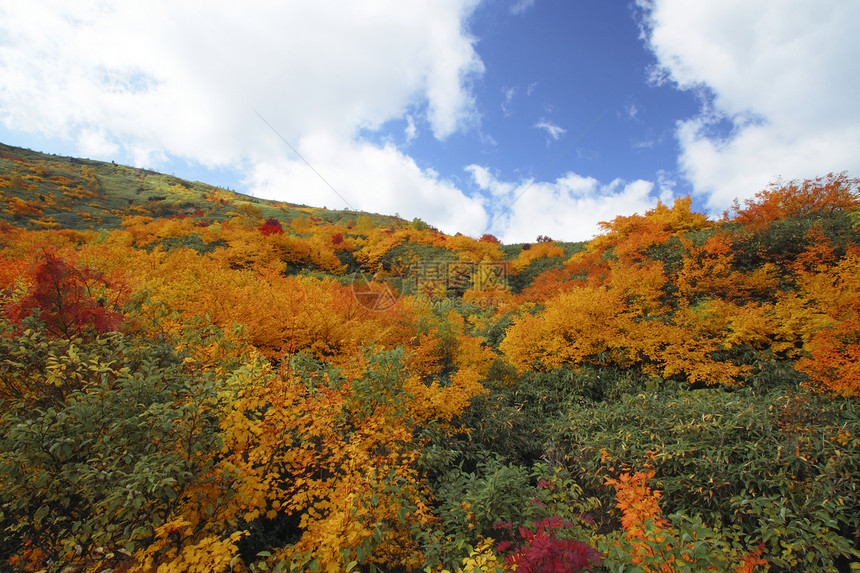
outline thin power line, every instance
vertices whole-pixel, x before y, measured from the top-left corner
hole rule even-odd
[[[269,128],[279,138],[288,146],[293,153],[297,156],[322,180],[346,205],[350,210],[354,210],[350,204],[315,168],[279,133],[256,109],[251,108],[254,112]]]
[[[582,139],[585,135],[607,112],[607,108],[592,120],[571,142],[561,153],[554,158],[552,162],[547,165],[520,193],[492,218],[484,232],[487,233],[499,217],[510,209],[512,205],[518,201],[526,192],[530,190],[541,177],[545,174],[577,143]]]

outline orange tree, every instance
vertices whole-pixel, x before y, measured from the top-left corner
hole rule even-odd
[[[233,337],[251,344],[271,360],[280,361],[287,355],[307,349],[322,357],[345,360],[362,345],[377,345],[389,349],[409,338],[408,319],[402,306],[396,306],[384,312],[374,312],[363,306],[350,288],[329,277],[286,276],[285,271],[287,263],[277,258],[237,266],[232,247],[206,252],[188,248],[175,248],[168,251],[156,248],[148,252],[133,247],[123,231],[113,232],[101,245],[89,245],[81,249],[83,255],[94,264],[125,276],[126,281],[136,288],[144,288],[152,299],[168,306],[172,313],[161,321],[159,328],[169,330],[197,317],[205,317]],[[258,240],[267,241],[282,235],[264,236],[255,231]]]
[[[797,362],[798,369],[808,374],[812,382],[818,387],[846,397],[860,397],[860,271],[860,257],[853,253],[832,266],[817,273],[801,272],[799,304],[807,306],[817,303],[819,320],[822,326],[816,330],[809,329],[804,348],[809,354]]]
[[[774,221],[796,218],[820,217],[831,213],[846,213],[857,209],[860,204],[860,180],[847,177],[845,172],[838,174],[831,173],[825,176],[801,181],[791,181],[785,184],[775,183],[766,189],[759,192],[752,199],[746,200],[742,209],[737,199],[732,207],[724,213],[723,219],[752,227],[762,227]]]
[[[645,264],[628,267],[614,262],[607,266],[608,278],[602,286],[578,286],[546,302],[543,311],[534,315],[523,314],[508,330],[499,348],[520,372],[535,370],[544,372],[563,366],[579,369],[584,365],[611,365],[624,368],[637,367],[647,373],[667,377],[681,376],[694,383],[733,385],[747,371],[746,367],[717,360],[714,354],[727,346],[724,340],[731,327],[728,323],[721,324],[700,315],[696,309],[684,304],[674,311],[662,304],[661,297],[666,280],[659,266]]]

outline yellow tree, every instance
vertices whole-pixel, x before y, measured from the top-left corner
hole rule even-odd
[[[375,564],[414,570],[424,561],[416,534],[433,520],[428,503],[428,493],[420,481],[416,462],[421,445],[414,440],[413,426],[431,421],[446,422],[461,411],[481,385],[428,386],[404,370],[399,352],[354,355],[349,368],[308,371],[298,366],[277,371],[263,361],[252,361],[232,374],[224,396],[229,399],[222,424],[222,446],[213,478],[183,495],[170,519],[158,530],[156,542],[136,554],[142,572],[159,566],[166,570],[218,571],[239,560],[237,547],[253,522],[290,523],[280,542],[266,547],[266,554],[257,558],[257,566],[275,567],[279,562],[302,570],[343,571],[359,565]]]

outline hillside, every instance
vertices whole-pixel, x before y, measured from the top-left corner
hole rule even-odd
[[[58,229],[101,232],[121,228],[124,217],[128,221],[137,216],[159,219],[181,219],[199,228],[235,219],[250,227],[259,226],[269,219],[275,220],[292,237],[306,238],[318,233],[351,238],[361,248],[368,231],[411,231],[403,237],[387,241],[398,246],[385,254],[385,264],[394,266],[405,275],[420,260],[457,260],[461,251],[470,249],[468,239],[455,239],[452,245],[440,243],[446,237],[419,219],[409,222],[392,216],[350,211],[336,211],[255,198],[205,184],[147,170],[92,160],[50,155],[0,144],[0,219],[19,228],[33,230]],[[511,277],[511,287],[518,292],[541,272],[551,267],[560,267],[567,257],[583,247],[575,243],[559,243],[560,251],[553,251],[550,256],[529,257],[540,260]],[[522,249],[523,245],[512,245],[485,251],[472,249],[470,260],[489,253],[496,260],[512,260]],[[161,237],[161,243],[169,249],[173,245],[199,245],[199,234],[190,232],[174,237]],[[346,246],[331,245],[329,249],[344,259],[349,272],[362,271],[351,255],[351,244]],[[295,272],[315,266],[306,260],[293,267]],[[322,272],[340,275],[345,273],[329,268]],[[496,241],[488,235],[485,240]]]
[[[144,170],[0,146],[0,560],[9,571],[793,571],[849,571],[860,562],[860,222],[860,182],[841,174],[769,187],[715,221],[692,211],[689,198],[603,224],[604,233],[587,243],[558,243],[544,237],[529,245],[502,245],[493,237],[446,236],[422,221],[266,201]]]
[[[157,217],[192,216],[202,221],[221,221],[249,209],[264,218],[275,217],[286,222],[303,217],[334,223],[345,223],[358,217],[355,213],[333,211],[254,198],[198,182],[193,182],[148,170],[91,160],[50,155],[0,144],[0,186],[5,190],[2,218],[24,228],[115,229],[124,215],[145,214]],[[393,217],[363,214],[372,218],[374,226],[395,225],[403,222]]]

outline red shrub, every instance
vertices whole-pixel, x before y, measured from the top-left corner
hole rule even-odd
[[[10,319],[20,321],[38,310],[40,318],[54,335],[66,338],[89,336],[117,330],[123,321],[123,315],[109,309],[108,292],[110,285],[102,274],[87,267],[77,268],[49,253],[32,271],[33,287],[21,300],[7,306],[3,310]]]
[[[265,235],[282,234],[284,233],[281,223],[276,219],[270,218],[265,221],[263,225],[257,229]]]
[[[586,570],[592,571],[593,566],[600,564],[601,558],[597,551],[585,543],[573,540],[561,538],[557,535],[556,530],[568,528],[572,525],[556,515],[534,523],[534,529],[520,526],[519,534],[524,544],[505,557],[506,564],[520,573],[573,573]],[[500,553],[515,547],[509,542],[504,542],[496,548]]]

